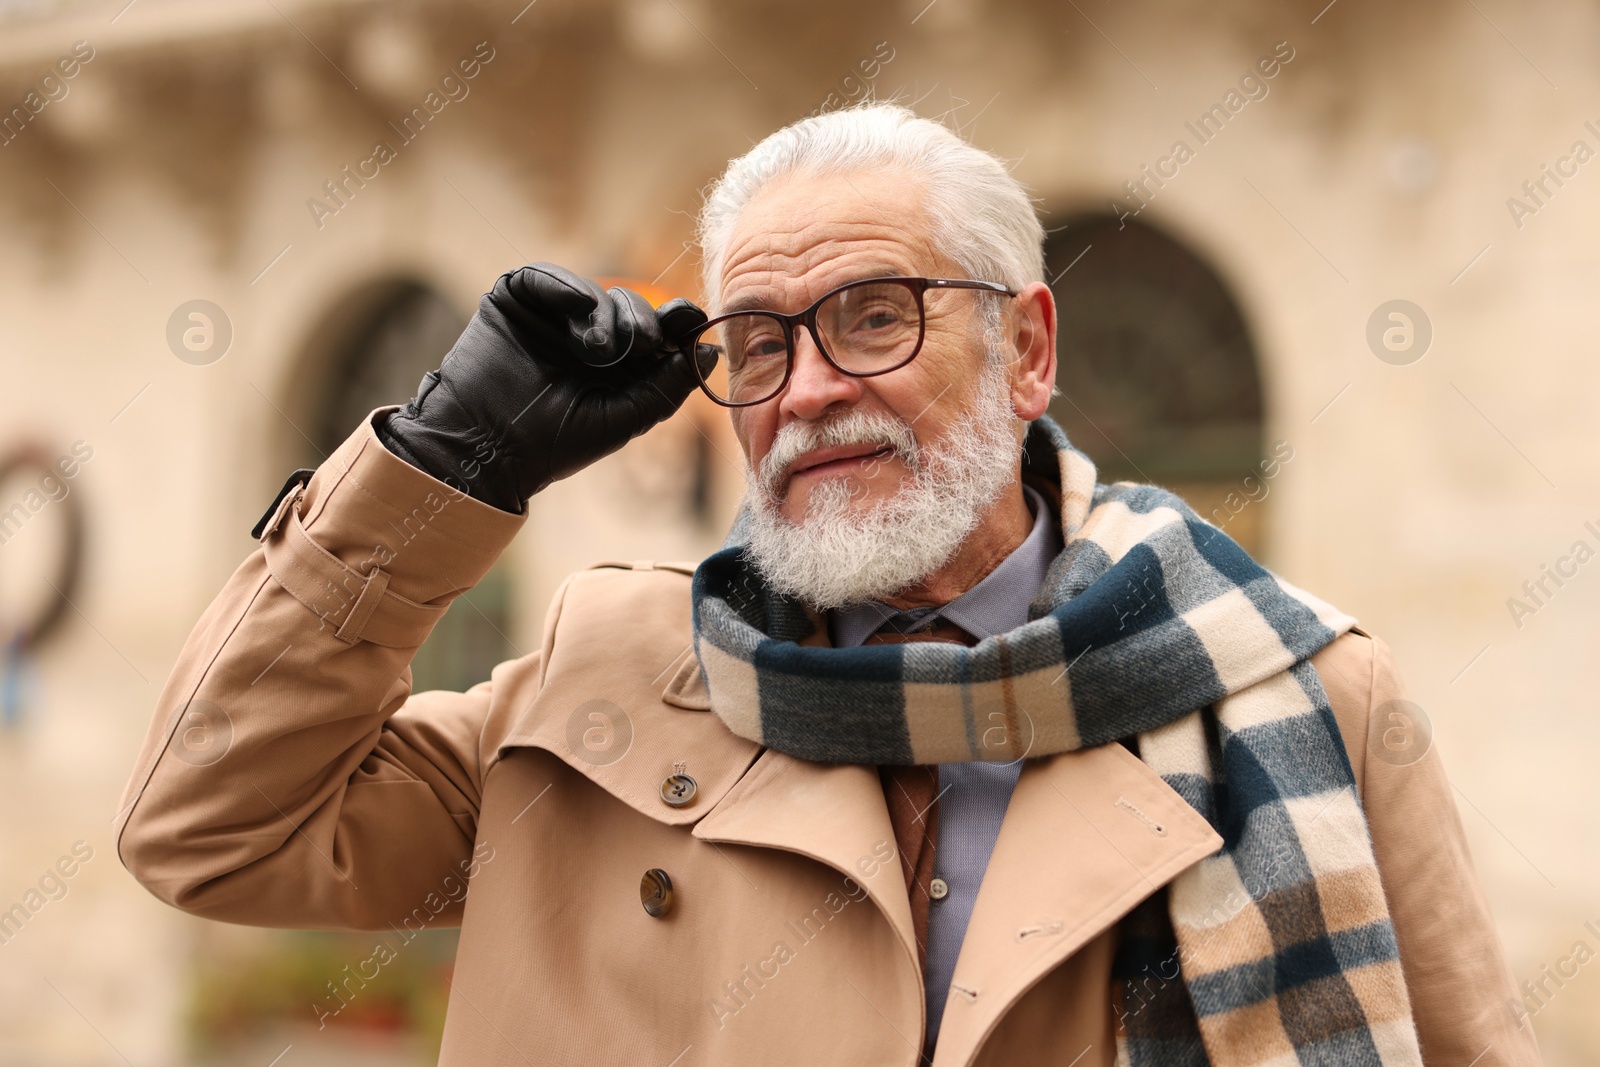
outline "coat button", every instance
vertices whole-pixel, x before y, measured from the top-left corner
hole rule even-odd
[[[660,786],[660,795],[663,801],[669,805],[679,807],[690,804],[696,796],[698,787],[694,778],[686,774],[676,773],[666,778]]]
[[[643,873],[640,884],[640,900],[646,912],[653,917],[662,917],[671,909],[673,898],[673,892],[670,876],[661,868],[652,868]]]
[[[929,887],[929,895],[932,900],[937,901],[944,899],[949,893],[949,887],[947,882],[943,878],[936,877],[931,880]]]

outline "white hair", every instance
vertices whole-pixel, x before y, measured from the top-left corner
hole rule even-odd
[[[973,279],[1003,282],[1015,287],[1044,278],[1043,247],[1044,231],[1026,191],[998,157],[971,144],[950,129],[896,104],[867,103],[802,119],[771,134],[743,156],[733,160],[707,193],[698,224],[705,295],[714,315],[720,300],[720,279],[728,241],[744,207],[771,182],[790,175],[815,176],[883,169],[902,170],[920,184],[935,244]]]

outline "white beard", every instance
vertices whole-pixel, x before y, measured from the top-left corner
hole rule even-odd
[[[974,407],[939,440],[920,448],[908,423],[881,413],[852,409],[818,423],[792,422],[780,431],[758,475],[747,463],[748,541],[746,553],[771,587],[823,611],[890,597],[921,581],[949,562],[1016,474],[1020,448],[1005,365],[986,357]],[[895,495],[866,510],[850,507],[863,488],[852,474],[826,478],[812,489],[801,524],[791,523],[779,513],[774,484],[784,467],[806,452],[823,446],[869,444],[892,448],[910,472]]]

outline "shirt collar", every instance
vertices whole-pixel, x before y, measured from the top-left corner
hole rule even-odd
[[[1048,568],[1060,551],[1060,538],[1050,514],[1049,504],[1039,492],[1024,483],[1022,488],[1035,520],[1027,538],[976,585],[939,609],[936,613],[980,640],[1027,623],[1029,604],[1044,582]],[[834,647],[853,647],[861,644],[898,610],[878,601],[870,601],[831,612],[830,626]]]

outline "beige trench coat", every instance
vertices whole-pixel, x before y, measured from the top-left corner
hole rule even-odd
[[[442,1051],[442,1064],[639,1065],[915,1064],[925,1027],[923,990],[891,824],[874,767],[807,763],[737,738],[709,710],[690,646],[689,565],[607,564],[571,576],[550,608],[541,650],[503,664],[468,693],[410,692],[409,660],[451,599],[483,577],[523,520],[459,495],[385,451],[366,423],[278,510],[265,537],[201,618],[172,670],[122,802],[116,831],[120,859],[157,897],[195,915],[244,924],[383,931],[390,946],[419,925],[462,925]],[[1207,822],[1121,745],[1027,760],[1017,784],[957,962],[934,1063],[1111,1065],[1115,1054],[1108,974],[1121,916],[1221,843]],[[1359,632],[1342,637],[1313,659],[1331,700],[1361,787],[1427,1064],[1484,1067],[1538,1062],[1436,752],[1406,767],[1368,757],[1373,711],[1403,692],[1386,646]],[[658,918],[641,906],[641,876],[653,868],[670,876],[671,907]],[[695,781],[688,804],[664,801],[662,783],[676,772]]]

